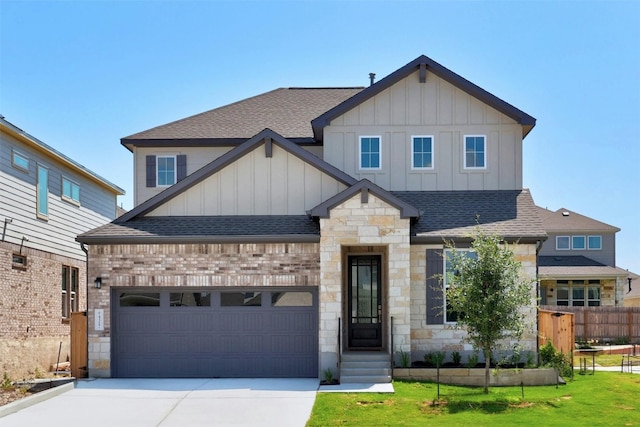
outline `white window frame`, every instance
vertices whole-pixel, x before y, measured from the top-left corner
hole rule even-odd
[[[61,184],[61,195],[62,199],[68,202],[80,206],[80,185],[74,181],[62,175]],[[71,195],[66,195],[64,187],[65,187],[65,182],[69,183],[70,188],[71,192]],[[77,188],[78,195],[77,199],[73,197],[74,188]]]
[[[587,240],[586,245],[587,243],[587,250],[602,250],[602,236],[600,235],[589,235],[588,237],[587,235]],[[600,243],[599,247],[591,247],[590,243],[590,239],[593,238],[598,238]]]
[[[45,166],[41,164],[37,164],[36,171],[36,215],[38,219],[48,220],[48,199],[49,191],[48,187],[49,177],[49,169]],[[41,173],[44,171],[46,174],[46,179],[45,188],[43,189],[40,182],[41,178]],[[41,211],[43,207],[41,201],[41,196],[44,195],[44,212]],[[45,192],[42,195],[41,192]]]
[[[382,137],[378,135],[363,135],[359,137],[358,144],[358,160],[359,170],[366,170],[364,171],[373,170],[382,170]],[[379,159],[379,167],[363,167],[362,162],[362,140],[365,138],[377,138],[379,143],[379,149],[378,153]]]
[[[447,268],[447,261],[449,258],[449,256],[453,251],[449,249],[445,249],[443,259],[443,316],[443,324],[457,324],[457,321],[451,321],[447,319],[447,289],[449,288],[448,277],[450,273]],[[456,249],[454,252],[477,253],[472,249],[461,248],[463,249]]]
[[[600,280],[585,280],[581,279],[575,281],[582,282],[574,284],[574,280],[564,280],[556,282],[556,306],[578,307],[600,306],[602,298],[602,285]],[[560,301],[566,302],[566,305],[557,304],[559,300],[558,295],[560,288],[566,289],[568,294],[566,299],[561,299]],[[574,299],[574,290],[578,289],[583,290],[584,294],[584,298],[580,299]],[[589,298],[589,290],[598,288],[598,298]],[[574,305],[575,300],[584,303],[581,305]]]
[[[556,250],[560,251],[569,250],[571,249],[571,236],[567,235],[564,235],[560,236],[556,236]],[[566,238],[568,239],[567,244],[568,244],[566,248],[560,248],[558,244],[560,238]]]
[[[486,135],[464,135],[462,142],[462,151],[463,155],[464,169],[469,170],[487,170],[487,159],[488,143]],[[467,166],[467,157],[466,142],[467,138],[479,138],[479,137],[483,138],[484,143],[483,160],[483,167],[473,166]]]
[[[574,250],[586,250],[587,248],[587,237],[583,235],[572,235],[571,238],[571,249]],[[582,238],[584,242],[584,243],[583,247],[576,247],[574,243],[576,238]]]
[[[11,158],[11,162],[13,167],[21,171],[29,173],[29,165],[30,161],[28,157],[20,152],[14,149],[12,149]],[[25,161],[27,163],[26,167],[17,163],[16,162],[16,157],[21,159]]]
[[[177,182],[177,155],[168,155],[156,155],[156,187],[169,187],[173,185]],[[173,182],[169,184],[160,184],[160,159],[166,159],[168,158],[173,159],[173,163],[174,167],[173,172]]]
[[[433,135],[412,135],[410,141],[411,164],[411,170],[433,170],[435,166],[435,142],[434,144],[435,139]],[[417,138],[429,138],[431,142],[431,166],[427,167],[420,166],[416,166],[414,160],[415,160],[414,141]]]

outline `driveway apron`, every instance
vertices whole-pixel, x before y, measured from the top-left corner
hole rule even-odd
[[[319,383],[318,379],[98,379],[78,382],[75,389],[0,419],[0,426],[5,427],[37,425],[69,427],[128,426],[278,426],[301,427],[305,425],[311,413]]]

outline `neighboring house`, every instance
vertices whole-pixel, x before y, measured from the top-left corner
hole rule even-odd
[[[615,235],[620,229],[574,212],[564,208],[553,211],[538,207],[539,213],[549,238],[542,246],[539,255],[540,305],[572,306],[622,306],[625,290],[628,286],[629,271],[616,267],[615,256]]]
[[[627,279],[627,286],[624,292],[624,306],[631,307],[640,307],[640,276],[634,273],[629,272],[629,276]]]
[[[22,378],[37,372],[47,372],[51,364],[56,363],[60,350],[60,362],[66,361],[69,356],[70,316],[72,312],[86,310],[86,254],[75,239],[78,234],[104,224],[116,218],[116,197],[125,193],[122,189],[97,175],[58,151],[20,129],[0,116],[0,225],[1,229],[0,252],[0,372],[5,372],[13,378]]]
[[[343,382],[368,380],[389,381],[390,357],[409,351],[417,361],[428,351],[471,353],[471,346],[461,344],[462,333],[452,327],[454,313],[446,313],[443,295],[446,284],[437,279],[447,269],[443,255],[445,238],[467,248],[478,221],[485,230],[501,234],[508,241],[520,241],[515,252],[529,278],[536,278],[536,249],[547,236],[529,191],[522,188],[522,141],[535,125],[535,119],[423,55],[367,88],[282,88],[123,138],[122,144],[134,154],[136,208],[109,224],[78,236],[78,240],[89,245],[89,281],[100,278],[101,289],[89,288],[89,374],[95,377],[203,376],[208,377],[322,377],[328,369]],[[522,342],[527,350],[536,351],[536,332],[531,331]],[[535,324],[534,302],[527,312]]]

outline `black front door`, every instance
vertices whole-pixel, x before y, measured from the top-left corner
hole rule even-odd
[[[382,347],[382,289],[381,255],[351,256],[347,260],[349,265],[348,272],[348,343],[350,349],[370,349]]]

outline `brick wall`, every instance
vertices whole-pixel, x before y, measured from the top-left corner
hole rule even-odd
[[[89,376],[110,377],[110,300],[112,287],[209,287],[320,286],[319,244],[152,244],[147,245],[90,245],[89,266],[89,276],[92,282],[97,276],[102,278],[102,289],[89,288],[88,332],[89,338]],[[104,331],[95,331],[94,309],[104,309]]]
[[[63,343],[60,361],[66,361],[69,356],[69,324],[61,318],[61,277],[63,265],[79,268],[79,282],[78,299],[80,312],[86,308],[86,281],[85,262],[26,247],[22,247],[22,254],[27,256],[27,265],[25,269],[13,267],[12,254],[20,252],[20,245],[0,241],[0,373],[6,372],[13,378],[21,378],[33,376],[37,367],[40,372],[48,372],[50,365],[56,362],[60,343]]]

